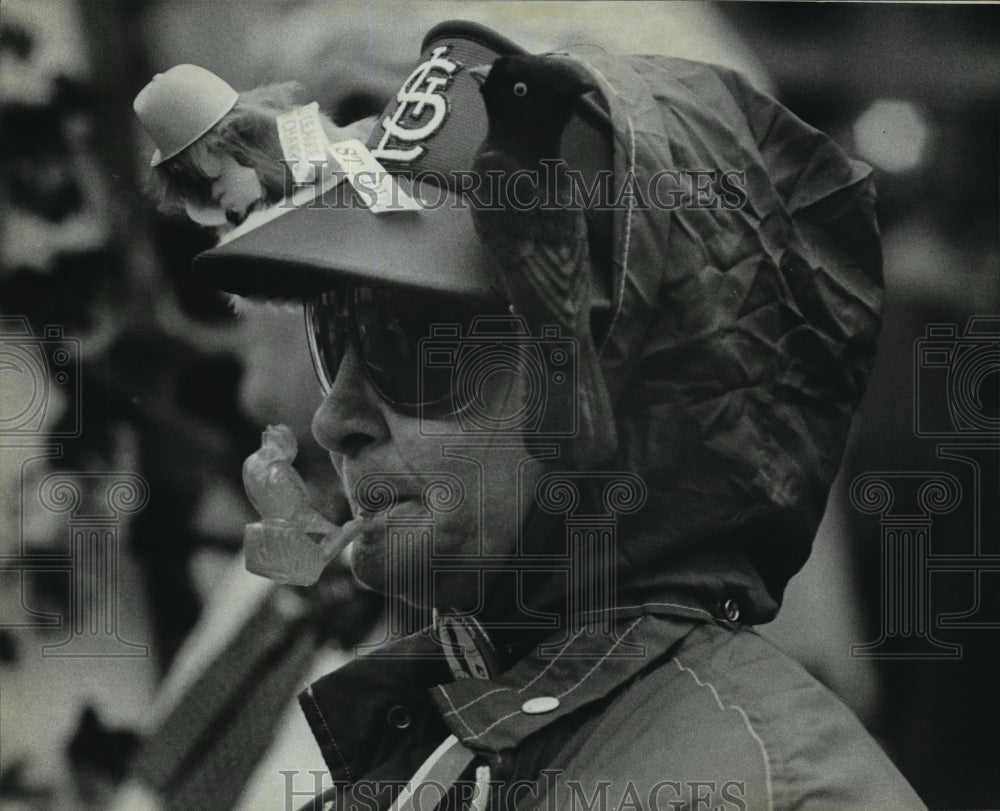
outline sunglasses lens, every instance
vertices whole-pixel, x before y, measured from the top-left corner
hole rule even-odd
[[[315,366],[325,393],[329,392],[350,339],[367,376],[380,397],[401,411],[413,414],[420,412],[426,417],[442,416],[456,411],[462,405],[453,401],[454,369],[433,359],[435,340],[440,335],[450,348],[459,336],[468,334],[473,320],[477,315],[506,313],[500,300],[480,301],[388,288],[355,287],[339,294],[326,294],[307,305],[306,315]]]
[[[317,298],[306,302],[305,309],[306,332],[314,368],[324,397],[330,392],[346,350],[348,335],[347,329],[349,317],[343,291],[330,291]]]

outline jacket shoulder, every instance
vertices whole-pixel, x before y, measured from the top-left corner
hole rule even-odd
[[[691,807],[740,808],[782,808],[786,807],[911,809],[924,807],[917,795],[849,709],[797,663],[752,632],[705,624],[692,633],[671,655],[619,694],[591,730],[588,739],[560,771],[560,808],[587,801],[606,800],[614,808],[630,803],[649,809],[671,807],[670,801]]]

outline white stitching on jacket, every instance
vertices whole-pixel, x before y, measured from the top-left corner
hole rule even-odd
[[[584,677],[574,685],[558,695],[557,699],[564,697],[584,683],[611,654],[617,646],[624,641],[624,637],[628,636],[631,632],[645,617],[641,616],[634,621],[625,632],[624,636],[615,643],[587,673]],[[470,736],[469,740],[479,738],[506,720],[519,714],[521,710],[519,709],[505,715],[496,720],[478,733]],[[522,692],[529,685],[526,685],[517,692]],[[463,725],[469,728],[463,719]],[[550,665],[555,663],[555,658]]]
[[[669,602],[648,602],[642,604],[614,607],[616,608],[598,609],[585,613],[584,616],[595,616],[613,611],[650,608],[655,607],[668,607],[679,608],[703,614],[710,618],[715,618],[712,614],[706,610],[693,606]],[[445,713],[445,717],[453,714],[457,714],[484,699],[497,693],[511,691],[510,687],[499,687],[482,694],[457,707],[440,685],[438,688],[447,699],[452,709]],[[526,684],[518,689],[517,693],[522,693],[544,675],[552,666],[569,646],[580,636],[584,629],[580,629],[564,645],[549,664],[539,674]],[[634,627],[635,623],[625,633],[627,634]],[[618,640],[612,650],[623,640]]]
[[[627,637],[632,631],[645,617],[645,615],[639,617],[626,629],[622,638],[618,639],[615,643],[605,654],[584,676],[581,680],[574,685],[558,695],[558,698],[562,698],[575,690],[609,657],[616,647],[624,641],[624,637]]]
[[[468,725],[463,717],[459,713],[448,693],[445,691],[443,685],[439,685],[435,688],[447,699],[448,703],[453,709],[445,714],[445,718],[448,715],[455,714],[469,733],[470,735],[474,735],[473,730]],[[491,692],[496,692],[500,690],[504,690],[509,688],[497,688],[499,689]]]
[[[325,719],[325,717],[314,695],[312,688],[310,686],[305,692],[309,697],[313,704],[320,718],[330,740],[334,748],[344,767],[347,778],[349,782],[353,782],[350,773],[349,767]]]
[[[597,609],[591,611],[585,612],[584,616],[594,616],[615,611],[649,608],[652,607],[669,607],[680,608],[700,613],[714,619],[714,615],[710,612],[704,609],[693,606],[669,602],[648,602],[642,604],[622,606],[617,606],[613,608]]]
[[[764,762],[766,786],[768,802],[768,809],[774,809],[771,774],[771,767],[765,744],[760,736],[754,729],[745,710],[741,706],[734,704],[723,705],[717,690],[713,684],[702,681],[692,669],[683,665],[675,655],[674,660],[680,671],[687,671],[699,686],[706,687],[711,691],[721,711],[725,711],[727,706],[739,712],[749,732],[760,748]]]
[[[546,667],[530,681],[522,687],[518,689],[517,693],[522,693],[546,673],[556,662],[562,654],[582,633],[584,629],[581,628],[570,638]],[[498,687],[471,700],[460,707],[455,707],[449,697],[449,703],[454,709],[445,715],[456,714],[489,696],[501,692],[509,691],[513,688],[505,687]]]

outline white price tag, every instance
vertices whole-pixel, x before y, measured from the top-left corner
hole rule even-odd
[[[360,140],[352,139],[330,145],[329,153],[367,206],[375,214],[395,211],[419,211],[422,207],[400,187],[393,177],[378,161]]]
[[[319,163],[325,164],[328,160],[328,142],[323,128],[317,101],[276,117],[280,143],[285,158],[290,164],[294,180],[299,184],[312,182],[315,178],[315,166]]]

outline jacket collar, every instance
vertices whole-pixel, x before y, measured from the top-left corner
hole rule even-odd
[[[454,733],[470,750],[493,756],[518,746],[525,738],[591,703],[605,699],[666,654],[695,624],[713,618],[706,610],[668,603],[652,603],[620,609],[608,618],[593,618],[587,625],[553,634],[497,677],[452,679],[451,669],[431,628],[380,648],[377,652],[357,659],[317,681],[300,695],[300,702],[334,779],[354,781],[407,748]]]

